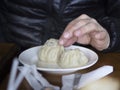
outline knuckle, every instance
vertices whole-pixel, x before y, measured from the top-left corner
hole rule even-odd
[[[97,20],[93,18],[91,18],[91,21],[97,23]]]
[[[89,23],[89,28],[94,29],[98,28],[97,27],[97,24],[93,22]]]

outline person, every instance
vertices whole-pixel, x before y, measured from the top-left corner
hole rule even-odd
[[[24,48],[28,48],[34,46],[43,44],[44,42],[50,38],[54,38],[59,39],[59,44],[66,46],[77,43],[80,45],[90,45],[99,51],[107,52],[120,51],[120,0],[2,0],[1,3],[1,9],[4,20],[2,20],[2,28],[5,38],[8,42],[12,42],[17,44],[21,47]]]

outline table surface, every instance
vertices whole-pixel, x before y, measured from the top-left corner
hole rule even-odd
[[[19,52],[19,47],[17,45],[9,43],[5,44],[7,43],[0,43],[0,84],[4,78],[10,70],[10,69],[12,62],[13,59],[15,55],[17,55],[18,50]],[[6,70],[3,70],[4,69]]]
[[[99,57],[99,59],[97,63],[91,67],[83,70],[82,71],[78,71],[78,72],[83,73],[85,73],[96,69],[102,66],[106,65],[110,65],[114,67],[114,71],[108,76],[118,79],[120,82],[120,53],[114,53],[116,52],[112,53],[99,53],[101,52],[97,53]],[[61,86],[61,76],[63,75],[57,75],[49,74],[42,72],[41,72],[44,77],[52,84]],[[32,90],[32,89],[29,85],[25,79],[24,79],[18,89],[19,90]],[[0,86],[0,90],[5,90],[7,86],[9,77],[9,73],[8,75],[1,84]]]

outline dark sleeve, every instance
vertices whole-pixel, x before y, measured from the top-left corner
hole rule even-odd
[[[2,10],[2,6],[1,8],[2,1],[0,1],[0,42],[5,42],[4,36],[3,33],[2,22],[3,24],[3,19]]]
[[[101,25],[103,25],[103,27],[105,27],[108,32],[110,36],[110,43],[109,47],[105,50],[102,52],[108,52],[119,51],[120,53],[120,0],[107,0],[106,4],[105,5],[106,10],[105,8],[105,10],[106,16],[101,18],[98,20]]]
[[[4,0],[3,4],[2,5],[2,13],[4,17],[4,25],[3,23],[5,39],[9,42],[15,43],[21,47],[27,48],[38,45],[42,44],[47,36],[47,29],[46,29],[48,25],[47,21],[48,17],[46,9],[47,5],[46,5],[47,3],[41,0],[40,1],[42,2],[32,2],[32,0]]]

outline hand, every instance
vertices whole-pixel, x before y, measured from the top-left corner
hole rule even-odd
[[[89,44],[98,50],[102,50],[107,48],[109,46],[110,38],[108,33],[105,28],[104,28],[94,19],[84,14],[80,16],[74,20],[70,22],[66,28],[65,29],[59,40],[59,44],[62,45],[67,46],[71,45],[76,42],[82,44]]]

